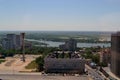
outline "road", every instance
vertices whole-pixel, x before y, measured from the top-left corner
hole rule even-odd
[[[104,80],[104,77],[101,75],[95,70],[91,68],[87,65],[85,65],[85,66],[88,71],[88,75],[89,75],[95,80]]]
[[[29,74],[0,74],[0,79],[7,80],[89,80],[87,76],[82,76],[84,75],[78,76],[69,76],[55,75],[43,75]]]

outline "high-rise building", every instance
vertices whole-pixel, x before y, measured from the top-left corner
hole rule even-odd
[[[4,50],[10,49],[10,40],[6,38],[3,38],[1,43],[3,48],[6,49]]]
[[[22,39],[21,35],[11,34],[7,34],[5,39],[4,37],[2,40],[2,47],[5,49],[20,49],[22,44]]]
[[[21,48],[22,42],[22,36],[20,35],[16,35],[16,46],[19,50]]]
[[[110,69],[111,67],[111,72],[115,74],[116,76],[120,77],[120,32],[118,32],[116,33],[111,35],[111,64]]]
[[[9,42],[10,48],[11,49],[15,49],[16,47],[16,35],[14,34],[7,34],[7,39],[8,39],[10,43]]]
[[[59,46],[61,48],[59,49],[71,51],[75,51],[76,47],[77,49],[77,44],[76,40],[72,39],[70,39],[66,41],[65,44],[63,44]]]

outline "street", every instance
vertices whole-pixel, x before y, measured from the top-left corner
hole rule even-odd
[[[89,80],[87,76],[83,75],[79,76],[69,76],[55,75],[56,76],[50,75],[43,75],[29,74],[0,74],[0,79],[5,80]]]
[[[91,68],[87,65],[85,65],[85,66],[88,71],[88,75],[89,75],[95,80],[104,80],[104,77],[99,74],[98,73],[98,72]]]

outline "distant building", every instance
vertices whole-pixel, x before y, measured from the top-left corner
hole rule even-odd
[[[16,35],[16,46],[19,50],[21,48],[22,42],[22,36],[20,35]]]
[[[45,72],[50,73],[74,73],[83,74],[85,71],[85,60],[78,57],[76,59],[76,56],[72,55],[71,57],[67,58],[63,57],[59,58],[58,56],[60,56],[60,54],[63,55],[63,53],[54,53],[50,55],[45,58],[44,61]],[[68,55],[64,53],[64,57],[66,55]],[[72,57],[73,56],[75,57]]]
[[[110,66],[112,73],[113,73],[117,76],[120,77],[120,32],[116,32],[118,33],[112,34],[111,39],[111,66]]]
[[[110,63],[111,55],[110,49],[104,49],[106,50],[102,50],[99,54],[100,54],[100,62],[103,63],[107,64]]]
[[[65,44],[60,45],[59,48],[63,50],[74,51],[75,51],[77,47],[77,43],[76,40],[72,39],[70,39],[66,41]]]
[[[10,49],[10,40],[6,38],[2,39],[2,43],[1,41],[2,46],[5,50]]]
[[[10,48],[9,46],[10,49],[15,49],[17,45],[16,44],[16,35],[14,34],[7,34],[7,38],[9,41]]]
[[[25,42],[25,48],[31,49],[32,47],[32,43],[30,42]]]
[[[2,43],[3,50],[4,49],[20,49],[21,47],[22,42],[22,38],[21,35],[12,34],[8,34],[7,33],[6,38],[3,38],[1,43]]]

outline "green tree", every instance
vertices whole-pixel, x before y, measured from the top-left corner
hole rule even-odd
[[[41,57],[36,58],[35,62],[36,62],[38,66],[37,67],[38,72],[39,71],[43,71],[44,69],[44,57],[40,56]]]
[[[99,54],[94,54],[92,57],[92,61],[96,63],[97,64],[99,64],[99,56],[100,58]]]

